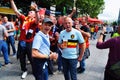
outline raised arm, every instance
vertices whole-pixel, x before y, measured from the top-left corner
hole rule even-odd
[[[32,6],[32,7],[35,11],[36,15],[35,13],[35,23],[38,24],[40,20],[40,16],[38,6],[35,2]]]
[[[103,42],[104,40],[103,41],[104,33],[107,31],[105,30],[107,29],[103,28],[101,33],[100,34],[99,38],[98,36],[98,41],[96,42]]]
[[[76,10],[76,7],[74,7],[72,11],[68,16],[71,17],[75,14]]]
[[[10,0],[11,6],[15,13],[16,13],[17,17],[20,17],[21,14],[18,10],[14,2],[14,0]]]

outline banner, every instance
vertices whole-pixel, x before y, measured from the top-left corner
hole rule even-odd
[[[13,9],[5,7],[0,7],[0,13],[3,14],[7,14],[16,15],[14,11],[13,10]]]

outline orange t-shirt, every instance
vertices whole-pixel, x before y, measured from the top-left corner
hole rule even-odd
[[[32,42],[36,31],[37,26],[38,26],[35,22],[35,20],[30,20],[26,17],[23,15],[21,15],[20,18],[21,23],[20,26],[20,32],[21,30],[20,35],[20,40],[23,40],[27,42]],[[32,35],[30,39],[28,39],[26,38],[27,32],[30,30],[34,31],[32,33]]]
[[[86,46],[86,48],[89,48],[90,43],[89,45],[89,39],[86,37],[84,37],[85,42]],[[81,48],[81,44],[80,43],[79,48]]]

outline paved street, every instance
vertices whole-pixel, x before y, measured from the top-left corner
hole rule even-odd
[[[86,60],[86,71],[82,74],[78,74],[78,80],[103,80],[103,74],[106,62],[107,61],[108,49],[104,50],[100,50],[96,48],[96,44],[97,40],[90,40],[90,50],[91,54],[89,58],[89,59]],[[11,56],[10,57],[10,58],[13,63],[14,64],[7,65],[9,66],[5,66],[1,68],[0,69],[0,80],[21,80],[21,73],[19,61],[15,58]],[[53,74],[55,75],[49,76],[49,80],[64,80],[63,74]],[[28,76],[23,80],[35,80],[31,73],[32,71],[31,72],[31,67],[29,64],[27,65],[29,73]],[[0,62],[4,63],[3,57],[1,55],[0,58]],[[54,67],[57,68],[57,66]]]

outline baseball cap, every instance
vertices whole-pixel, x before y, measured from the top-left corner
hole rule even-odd
[[[53,23],[51,19],[49,18],[44,18],[43,23],[51,23],[49,24],[53,25]]]

